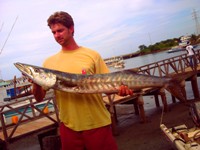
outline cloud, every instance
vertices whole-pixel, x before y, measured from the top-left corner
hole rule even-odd
[[[3,26],[0,32],[0,48],[1,48],[11,28],[16,17],[18,16],[18,19],[0,57],[0,69],[3,75],[3,77],[8,79],[17,73],[13,66],[12,62],[20,61],[34,64],[41,65],[45,58],[57,52],[61,47],[55,42],[46,22],[47,18],[55,11],[66,11],[70,13],[74,19],[75,25],[75,38],[79,44],[96,50],[105,58],[133,52],[138,50],[138,46],[143,44],[147,45],[161,41],[170,38],[178,37],[185,34],[190,34],[195,32],[194,20],[192,20],[192,10],[194,9],[199,10],[199,0],[149,0],[145,1],[137,0],[87,0],[83,1],[81,0],[71,1],[65,0],[61,1],[47,0],[34,0],[29,1],[23,0],[18,1],[12,0],[1,0],[0,5],[0,27],[3,23]]]

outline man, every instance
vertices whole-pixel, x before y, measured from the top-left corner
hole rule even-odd
[[[105,106],[102,100],[102,95],[98,94],[77,94],[58,91],[55,91],[56,99],[59,111],[59,117],[61,122],[60,127],[60,134],[62,146],[62,150],[116,150],[117,146],[112,135],[110,127],[111,122],[110,115]],[[44,67],[61,71],[79,74],[97,74],[108,73],[109,71],[102,58],[97,52],[87,48],[78,45],[75,41],[73,36],[74,34],[74,23],[72,17],[68,13],[60,11],[62,12],[56,12],[48,18],[47,22],[53,34],[55,39],[61,46],[61,50],[56,54],[46,59],[43,65]],[[40,101],[44,98],[46,91],[42,89],[39,85],[33,83],[33,93],[37,101]],[[131,92],[127,87],[120,90],[120,95],[126,95],[131,94],[132,90]]]
[[[194,49],[192,45],[190,45],[190,42],[187,42],[186,50],[187,52],[187,56],[189,56],[190,61],[190,65],[193,69],[196,65],[196,61]]]

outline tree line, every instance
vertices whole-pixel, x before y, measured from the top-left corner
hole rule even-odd
[[[143,44],[144,45],[141,45],[138,47],[139,49],[138,53],[139,51],[141,55],[152,53],[154,53],[167,50],[171,48],[171,47],[178,46],[180,42],[180,39],[181,37],[177,38],[169,39],[162,41],[158,42],[152,45],[147,46]],[[199,44],[200,42],[200,35],[196,35],[192,34],[190,40],[191,44],[194,45]]]

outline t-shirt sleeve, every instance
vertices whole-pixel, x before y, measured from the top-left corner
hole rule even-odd
[[[109,73],[110,72],[107,66],[104,61],[100,55],[101,54],[97,54],[97,56],[95,60],[95,72],[96,74],[100,74]]]

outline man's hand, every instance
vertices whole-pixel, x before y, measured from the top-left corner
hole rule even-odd
[[[46,94],[46,92],[40,85],[33,83],[32,84],[32,92],[37,102],[38,102],[42,101]]]
[[[119,88],[119,90],[118,95],[121,96],[125,96],[129,95],[132,96],[133,95],[133,91],[132,90],[127,87],[129,86],[121,85]]]

